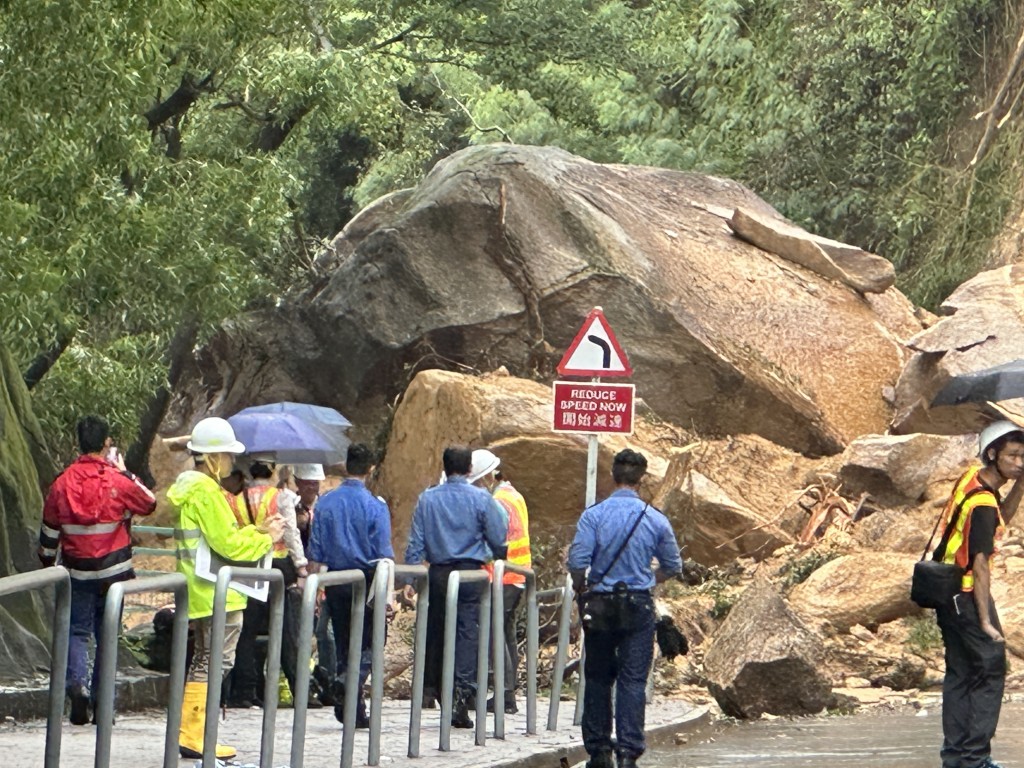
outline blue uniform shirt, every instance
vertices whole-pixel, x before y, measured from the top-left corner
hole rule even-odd
[[[309,543],[309,559],[326,564],[330,571],[353,569],[370,570],[377,560],[384,558],[393,559],[390,512],[386,503],[372,494],[362,481],[348,478],[339,487],[318,498]]]
[[[621,580],[629,590],[650,590],[656,582],[651,566],[652,558],[657,558],[659,567],[671,575],[682,571],[682,563],[678,546],[669,521],[662,512],[644,503],[633,489],[620,488],[605,500],[585,510],[578,523],[575,536],[569,550],[567,565],[571,572],[590,568],[589,581],[603,575],[599,584],[591,584],[590,590],[600,592],[611,592],[615,584]],[[646,513],[616,562],[611,562],[646,505]]]
[[[445,483],[425,490],[420,496],[414,511],[409,541],[405,555],[405,563],[416,564],[425,561],[437,565],[459,560],[472,560],[484,563],[494,559],[495,554],[504,557],[507,538],[507,527],[500,504],[485,489],[468,484],[466,476],[450,476]]]

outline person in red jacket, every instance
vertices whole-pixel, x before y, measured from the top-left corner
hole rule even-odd
[[[110,583],[134,578],[130,526],[133,515],[149,515],[156,506],[155,496],[139,479],[126,470],[122,458],[113,446],[106,421],[96,416],[85,416],[76,426],[81,455],[53,483],[45,501],[39,537],[39,557],[44,567],[59,563],[68,569],[71,579],[71,630],[67,663],[67,691],[71,701],[70,719],[73,724],[82,725],[88,722],[100,672],[97,655],[90,685],[87,679],[89,639],[95,636],[97,649],[100,644],[105,596]]]

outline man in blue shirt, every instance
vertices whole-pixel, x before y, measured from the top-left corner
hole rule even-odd
[[[470,484],[467,479],[471,469],[472,453],[467,447],[450,446],[444,450],[443,462],[446,481],[424,491],[420,496],[414,512],[409,542],[405,554],[406,564],[419,564],[425,560],[429,562],[430,607],[428,617],[424,688],[425,697],[440,698],[447,586],[449,574],[457,570],[478,570],[488,561],[505,558],[507,527],[502,509],[487,490]],[[486,583],[470,583],[461,585],[459,596],[455,656],[455,686],[452,725],[459,728],[473,728],[473,723],[468,714],[468,701],[476,692],[476,653],[479,629],[478,622],[479,605]]]
[[[585,594],[583,604],[586,685],[582,726],[583,743],[590,757],[587,768],[613,768],[611,690],[616,687],[615,725],[618,768],[635,768],[637,758],[645,752],[645,687],[653,656],[655,617],[652,590],[655,584],[681,572],[682,563],[677,542],[665,515],[639,498],[638,489],[648,464],[644,455],[626,448],[614,457],[612,473],[617,488],[608,499],[583,511],[566,562],[577,594]],[[652,558],[657,558],[660,566],[656,573],[651,569]]]
[[[367,489],[365,483],[374,463],[372,452],[364,444],[351,444],[348,449],[346,465],[347,478],[338,487],[319,498],[313,520],[309,546],[310,571],[317,572],[322,564],[330,571],[357,569],[363,571],[369,592],[373,580],[377,561],[385,558],[393,559],[390,512],[386,503]],[[336,720],[343,722],[344,683],[347,667],[353,585],[336,585],[325,588],[325,597],[333,628],[337,661],[334,696]],[[356,728],[369,728],[363,689],[370,670],[372,635],[372,612],[367,611],[364,616],[362,636]]]

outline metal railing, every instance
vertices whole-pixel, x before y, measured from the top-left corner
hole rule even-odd
[[[245,567],[226,566],[218,569],[215,587],[212,619],[206,712],[202,760],[205,767],[217,765],[215,753],[218,731],[218,718],[223,680],[223,652],[225,639],[227,594],[231,580],[246,583],[268,581],[270,603],[266,675],[264,691],[263,717],[259,768],[272,768],[275,725],[278,701],[277,686],[279,677],[284,607],[284,584],[282,571],[271,568],[266,569]]]
[[[424,680],[426,639],[429,608],[429,583],[427,567],[420,565],[400,565],[394,564],[396,579],[412,580],[417,594],[417,608],[414,638],[413,675],[411,697],[410,723],[407,756],[413,758],[420,757],[420,737]],[[383,643],[380,651],[383,656]],[[375,654],[377,646],[375,637]]]
[[[562,596],[560,608],[558,639],[551,686],[551,693],[547,726],[547,730],[557,730],[561,689],[563,684],[568,652],[571,617],[574,593],[571,576],[566,575],[564,585],[561,589]],[[582,663],[579,671],[582,676]]]
[[[147,533],[165,537],[169,539],[173,537],[174,527],[168,527],[145,525],[136,525],[132,524],[132,534],[139,533]],[[133,555],[165,556],[174,557],[176,553],[174,546],[166,548],[133,546]]]
[[[359,691],[359,673],[366,594],[366,578],[363,571],[354,569],[316,574],[311,574],[306,581],[300,618],[300,637],[297,658],[296,683],[291,755],[291,768],[303,768],[304,754],[314,614],[319,587],[353,585],[343,713],[343,732],[340,764],[342,768],[351,768],[353,762],[356,710]],[[380,726],[377,722],[378,738]]]
[[[59,768],[70,628],[70,611],[71,601],[70,578],[67,570],[60,565],[0,578],[0,596],[47,588],[52,584],[55,588],[55,604],[50,653],[50,684],[44,760],[44,768]]]
[[[121,618],[125,595],[147,592],[173,592],[175,599],[166,729],[163,768],[175,768],[178,764],[178,742],[183,694],[188,633],[188,590],[185,575],[175,573],[114,583],[110,585],[105,600],[101,646],[97,648],[96,654],[101,673],[97,682],[95,719],[97,724],[95,768],[107,768],[110,762],[118,640],[121,629]]]
[[[491,576],[484,570],[454,570],[449,574],[446,597],[446,608],[444,628],[444,649],[441,687],[441,717],[439,747],[440,751],[450,751],[455,669],[455,644],[460,585],[480,582],[487,584]],[[483,747],[486,743],[486,683],[488,671],[488,652],[491,606],[491,590],[485,587],[481,595],[478,623],[479,627],[477,650],[477,675],[478,689],[476,697],[476,744]]]
[[[537,665],[539,650],[539,610],[537,602],[536,574],[529,568],[499,560],[494,563],[492,584],[493,632],[492,638],[494,691],[494,738],[505,739],[505,714],[502,702],[506,687],[505,674],[505,651],[507,639],[504,630],[504,576],[506,572],[522,575],[526,578],[527,644],[526,653],[527,679],[527,734],[536,734],[537,707]]]

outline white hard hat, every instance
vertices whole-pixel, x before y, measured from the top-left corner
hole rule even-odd
[[[490,451],[485,449],[478,449],[473,451],[470,471],[467,479],[469,483],[473,483],[496,470],[500,464],[500,459]]]
[[[322,481],[326,478],[322,464],[295,464],[293,468],[294,477],[299,480],[318,481]]]
[[[207,454],[212,453],[225,453],[240,454],[245,452],[245,446],[237,440],[233,429],[226,419],[216,417],[209,417],[201,420],[194,427],[186,447],[190,452]]]
[[[985,461],[985,452],[990,446],[1001,438],[1007,435],[1015,432],[1020,433],[1024,436],[1024,427],[1008,420],[1001,420],[993,423],[984,428],[980,434],[979,439],[979,456]]]

